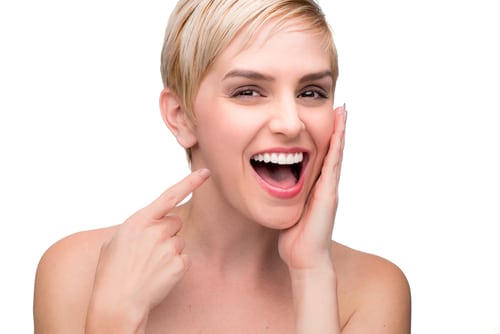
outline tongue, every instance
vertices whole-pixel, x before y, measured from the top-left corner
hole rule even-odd
[[[289,188],[295,185],[297,181],[289,165],[285,165],[271,164],[268,163],[264,164],[260,164],[254,167],[256,171],[262,179],[272,186],[276,187],[285,188]]]

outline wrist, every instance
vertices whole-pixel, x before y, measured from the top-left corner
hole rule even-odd
[[[318,267],[308,268],[294,269],[289,271],[294,292],[303,289],[315,288],[313,289],[315,290],[323,288],[329,290],[336,287],[337,281],[337,277],[333,265],[330,264]]]
[[[149,312],[136,307],[129,306],[119,303],[114,303],[114,304],[99,302],[93,299],[90,303],[88,308],[85,329],[85,334],[98,334],[102,333],[111,334],[138,334],[145,333],[146,325]]]
[[[324,259],[315,261],[315,263],[307,266],[299,267],[294,268],[289,266],[289,271],[292,282],[296,280],[299,281],[312,280],[330,278],[335,278],[335,271],[333,263],[330,257],[325,257]]]

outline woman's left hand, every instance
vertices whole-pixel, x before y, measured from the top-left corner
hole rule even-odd
[[[331,268],[332,264],[331,251],[331,240],[338,202],[338,190],[345,136],[346,111],[345,105],[334,109],[335,116],[334,131],[330,141],[328,153],[325,157],[320,175],[310,194],[301,218],[294,226],[281,232],[279,239],[279,253],[291,272],[298,271],[322,269],[325,265]]]

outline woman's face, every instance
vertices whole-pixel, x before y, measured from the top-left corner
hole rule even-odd
[[[302,214],[308,195],[318,176],[334,128],[333,97],[332,89],[333,83],[329,55],[322,46],[322,35],[309,31],[301,31],[301,23],[289,24],[280,31],[270,35],[271,26],[265,26],[251,43],[243,49],[238,39],[231,43],[220,55],[202,81],[193,108],[196,119],[195,134],[198,142],[192,149],[194,168],[206,167],[211,170],[215,196],[226,205],[227,210],[234,210],[246,218],[272,228],[284,229],[295,224]]]

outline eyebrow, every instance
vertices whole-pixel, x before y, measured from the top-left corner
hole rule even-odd
[[[330,78],[333,80],[333,75],[331,71],[329,70],[325,70],[327,71],[323,71],[315,73],[308,74],[302,77],[299,81],[301,83],[313,81],[318,80],[329,77]]]
[[[223,81],[229,78],[237,77],[240,77],[250,79],[264,81],[274,81],[274,78],[270,76],[254,71],[248,70],[241,70],[237,69],[229,72],[223,77]]]
[[[265,81],[274,81],[275,79],[271,76],[266,75],[262,73],[250,70],[245,70],[235,69],[227,73],[223,78],[224,81],[229,78],[240,77],[254,80]],[[333,75],[330,70],[327,70],[308,74],[300,78],[299,83],[309,82],[322,79],[326,77],[333,79]]]

